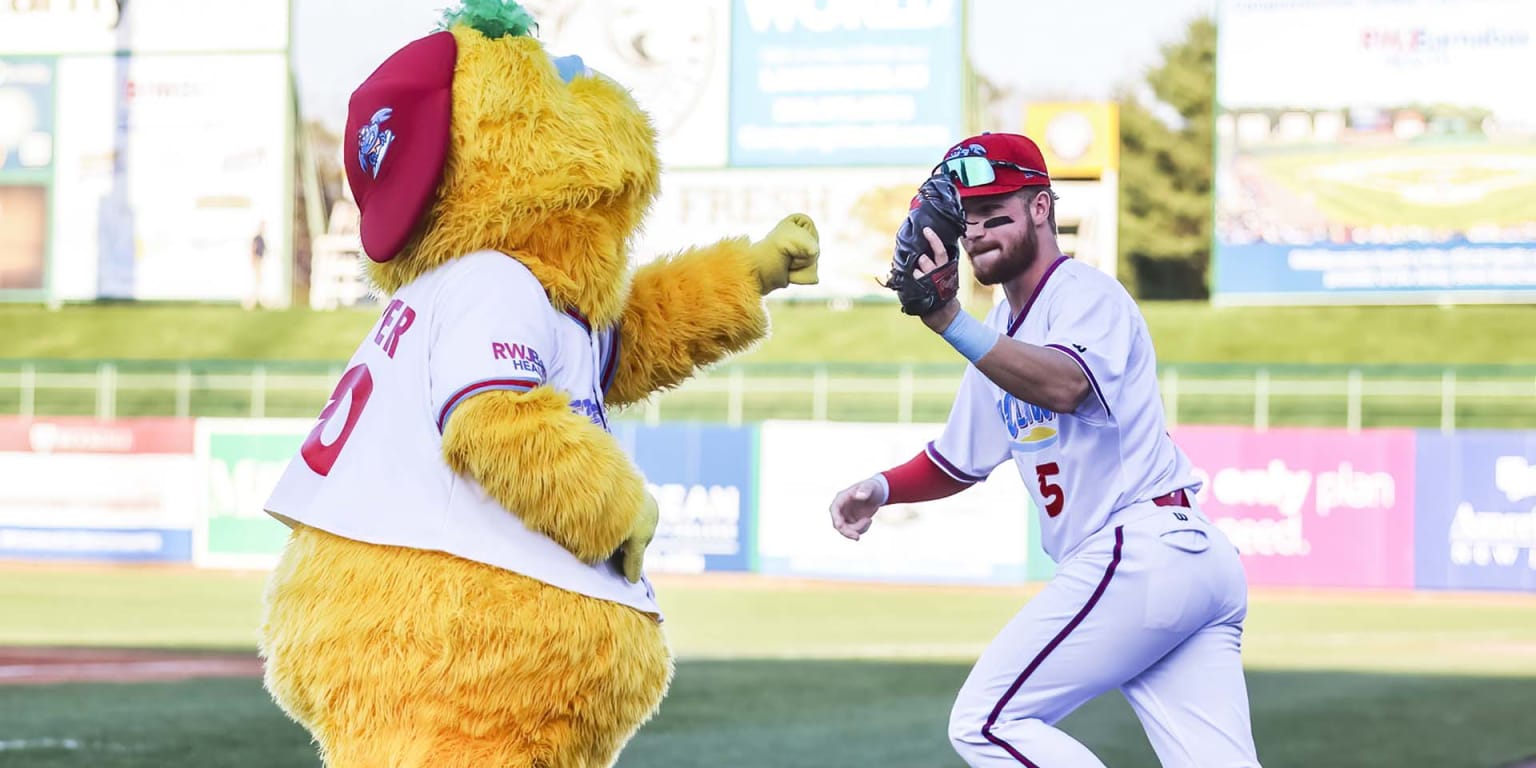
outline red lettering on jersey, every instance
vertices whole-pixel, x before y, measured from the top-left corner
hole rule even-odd
[[[394,299],[389,304],[383,314],[373,341],[384,350],[389,357],[393,358],[398,347],[400,338],[412,324],[416,316],[416,311],[398,299]],[[397,311],[400,312],[398,320],[395,315]]]
[[[390,333],[384,348],[389,357],[393,358],[398,347],[401,337],[412,324],[416,316],[415,310],[408,306],[404,306],[399,321],[395,324]]]
[[[492,342],[492,347],[493,359],[499,360],[508,359],[509,356],[507,346],[506,344],[499,342]]]
[[[323,476],[328,475],[357,423],[374,387],[370,371],[365,364],[359,364],[346,372],[339,381],[313,429],[302,444],[301,455],[308,466],[316,473]],[[339,417],[343,419],[341,430],[330,443],[324,442],[324,433],[327,426],[332,420]],[[349,409],[343,414],[338,413],[338,409],[345,398]]]
[[[383,346],[386,330],[392,326],[394,313],[404,304],[400,299],[393,299],[387,307],[383,314],[374,339],[375,344]]]

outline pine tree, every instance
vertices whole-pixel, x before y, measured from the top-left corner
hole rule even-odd
[[[1197,18],[1189,24],[1184,40],[1164,46],[1162,63],[1147,74],[1146,83],[1154,96],[1181,117],[1182,127],[1171,127],[1129,93],[1120,99],[1121,149],[1119,216],[1120,274],[1131,290],[1139,298],[1207,298],[1212,218],[1213,111],[1215,91],[1216,24],[1209,18]]]

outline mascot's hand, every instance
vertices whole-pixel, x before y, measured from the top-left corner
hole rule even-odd
[[[638,583],[642,576],[645,550],[653,539],[658,525],[659,514],[657,502],[651,494],[647,491],[641,508],[638,512],[629,534],[617,553],[624,576],[632,583]]]
[[[748,247],[762,295],[792,284],[814,284],[818,283],[817,264],[819,256],[819,236],[810,216],[796,213],[785,217],[766,236]]]

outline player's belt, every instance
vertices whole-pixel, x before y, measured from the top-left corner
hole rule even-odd
[[[1168,494],[1152,499],[1152,503],[1161,507],[1175,506],[1189,508],[1190,504],[1185,489],[1180,489]]]

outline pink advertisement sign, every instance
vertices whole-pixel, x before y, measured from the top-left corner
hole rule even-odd
[[[190,419],[156,418],[138,418],[109,421],[98,421],[92,418],[63,416],[28,419],[13,417],[0,417],[0,451],[42,454],[192,454],[194,446],[194,421]]]
[[[1375,430],[1354,434],[1332,429],[1274,429],[1259,433],[1247,428],[1188,426],[1176,429],[1172,436],[1193,462],[1204,485],[1198,497],[1203,510],[1232,540],[1242,554],[1251,585],[1280,585],[1411,588],[1413,584],[1413,542],[1415,436],[1412,430]]]

